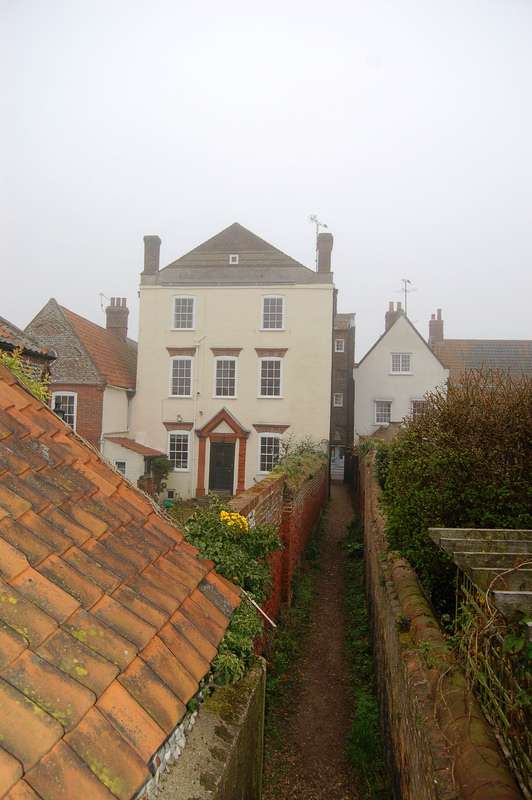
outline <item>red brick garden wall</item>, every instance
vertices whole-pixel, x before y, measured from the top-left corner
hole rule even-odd
[[[283,473],[272,473],[253,487],[239,495],[231,501],[231,505],[253,525],[268,524],[277,527],[284,548],[276,554],[273,561],[271,594],[264,606],[264,611],[274,620],[281,606],[290,602],[292,579],[307,543],[317,523],[328,496],[328,468],[324,468],[307,480],[298,489],[293,489],[286,483]]]
[[[444,636],[414,572],[407,563],[387,553],[384,537],[384,519],[377,506],[379,490],[375,480],[372,465],[360,458],[360,507],[363,519],[368,604],[374,640],[374,659],[392,800],[517,800],[521,795],[498,747],[495,739],[462,673],[453,661]]]

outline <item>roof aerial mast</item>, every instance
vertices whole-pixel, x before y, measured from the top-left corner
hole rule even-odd
[[[408,316],[407,310],[407,306],[408,294],[413,291],[417,291],[417,289],[408,288],[411,283],[410,279],[400,279],[403,284],[403,288],[401,290],[397,290],[398,292],[402,292],[404,296],[404,310],[405,316]]]
[[[316,224],[316,256],[315,260],[316,270],[318,266],[318,243],[319,229],[320,227],[325,228],[329,228],[326,224],[319,222],[316,215],[309,215],[309,222]]]

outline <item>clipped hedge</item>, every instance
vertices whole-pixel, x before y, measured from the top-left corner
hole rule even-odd
[[[449,611],[454,608],[453,582],[455,569],[450,560],[428,539],[428,527],[532,528],[532,380],[524,376],[518,380],[494,370],[463,374],[459,385],[451,385],[428,395],[426,408],[417,420],[407,419],[387,448],[384,490],[380,501],[387,516],[386,533],[389,547],[408,560],[435,602]]]

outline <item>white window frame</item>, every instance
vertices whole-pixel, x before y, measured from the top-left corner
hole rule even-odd
[[[277,441],[278,445],[278,452],[273,457],[271,468],[275,465],[275,458],[279,456],[280,452],[282,435],[280,434],[264,432],[259,434],[258,459],[258,474],[269,474],[272,469],[262,469],[262,462],[263,456],[266,457],[270,454],[263,453],[263,443],[268,439]]]
[[[214,382],[213,389],[213,398],[237,398],[237,381],[238,359],[232,356],[217,356],[214,360],[214,374],[213,378]],[[218,393],[218,365],[223,362],[232,362],[234,369],[234,391],[232,394]]]
[[[232,265],[237,265],[239,262],[239,255],[237,254],[230,254],[229,257],[229,264]]]
[[[404,352],[397,352],[395,353],[391,353],[390,364],[390,372],[395,375],[400,374],[412,374],[412,353]]]
[[[374,417],[376,425],[386,425],[390,424],[392,417],[392,405],[393,401],[384,399],[376,399],[374,402]],[[389,419],[385,420],[379,420],[379,413],[383,413],[379,411],[379,404],[387,404],[389,407]]]
[[[333,407],[338,408],[344,407],[343,406],[343,393],[334,393],[333,396]]]
[[[261,299],[261,330],[266,331],[281,330],[285,329],[285,295],[263,295]],[[278,314],[278,311],[272,312],[266,310],[267,301],[271,300],[276,300],[281,301],[281,325],[266,325],[266,314],[268,314],[268,320],[271,313]]]
[[[195,330],[195,322],[196,300],[195,296],[189,295],[174,295],[172,302],[172,323],[171,330]],[[177,302],[181,300],[191,301],[192,305],[192,319],[190,325],[184,325],[176,326],[176,320],[177,313],[176,310]]]
[[[52,392],[51,402],[52,410],[56,407],[56,398],[60,398],[64,397],[69,399],[73,398],[72,422],[64,417],[65,422],[71,426],[73,430],[76,430],[77,418],[77,393],[69,391],[59,391]],[[65,414],[70,413],[66,412],[62,407],[62,409]]]
[[[169,392],[169,397],[179,397],[188,398],[192,397],[193,377],[194,368],[192,356],[173,356],[170,360]],[[189,393],[173,393],[174,375],[174,364],[177,362],[188,362],[190,366],[190,389]]]
[[[127,476],[127,461],[122,459],[116,459],[118,460],[114,460],[114,465],[116,470],[117,469],[122,475]],[[119,466],[119,465],[123,465],[123,469]]]
[[[345,351],[345,340],[341,338],[339,339],[335,339],[335,352],[340,353],[346,352]]]
[[[420,398],[413,398],[411,401],[411,415],[413,420],[417,420],[416,419],[424,408],[426,407],[427,403],[426,399]],[[414,408],[415,404],[419,404],[423,407],[415,411]]]
[[[190,466],[190,433],[187,431],[177,430],[179,431],[170,431],[168,434],[168,438],[167,451],[169,460],[172,462],[172,472],[189,472]],[[171,451],[172,440],[177,438],[182,439],[186,444],[186,466],[175,466]]]
[[[283,386],[283,359],[278,357],[263,357],[259,359],[259,371],[258,394],[258,398],[271,399],[277,399],[282,398]],[[278,393],[262,393],[263,383],[263,368],[266,362],[275,362],[278,366],[279,370],[278,385],[279,389]]]

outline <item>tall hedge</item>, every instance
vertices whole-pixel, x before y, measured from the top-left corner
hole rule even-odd
[[[532,528],[532,379],[525,377],[515,379],[496,371],[464,373],[459,383],[428,395],[426,408],[417,420],[407,420],[389,446],[385,488],[381,501],[387,516],[387,537],[390,548],[407,558],[436,602],[450,603],[455,569],[450,560],[428,539],[428,527]]]

